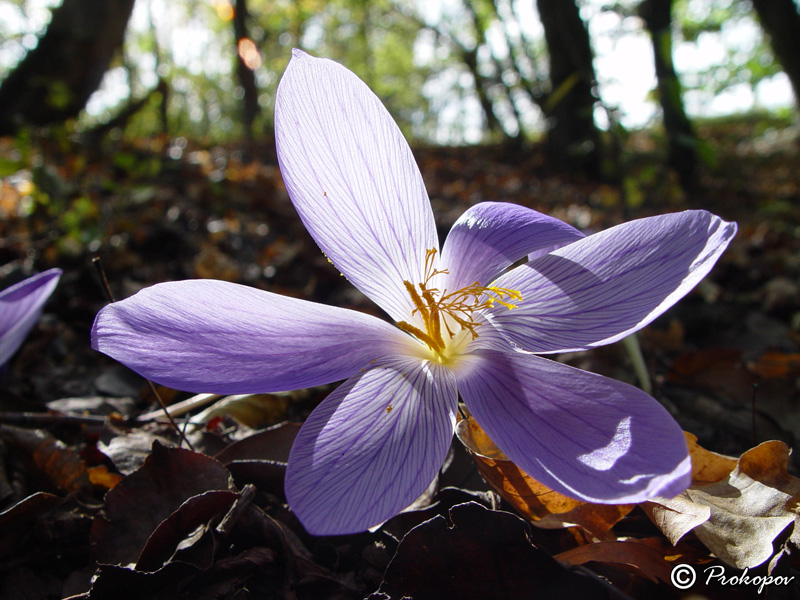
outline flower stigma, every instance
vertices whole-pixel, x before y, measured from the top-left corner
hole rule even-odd
[[[493,307],[497,303],[510,310],[517,307],[508,300],[522,301],[522,294],[516,290],[491,286],[483,286],[477,281],[453,292],[431,287],[431,281],[435,276],[448,273],[447,269],[435,269],[436,248],[426,250],[424,281],[415,285],[405,279],[403,283],[415,307],[411,314],[420,316],[424,330],[405,321],[397,321],[397,326],[426,344],[438,363],[447,364],[456,356],[460,354],[467,342],[478,338],[477,327],[482,326],[474,318],[476,312]]]

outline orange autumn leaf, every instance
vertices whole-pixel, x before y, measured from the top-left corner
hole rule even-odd
[[[497,447],[473,418],[459,419],[455,433],[471,455],[480,473],[490,486],[522,515],[539,527],[551,529],[578,526],[597,539],[613,539],[609,532],[613,525],[630,512],[635,505],[605,505],[593,504],[565,496],[538,482],[518,467]]]
[[[697,443],[697,438],[694,434],[684,431],[692,463],[692,485],[700,485],[717,482],[726,478],[733,470],[736,467],[737,459],[710,451],[703,448]]]
[[[711,562],[708,554],[683,541],[675,547],[662,538],[654,537],[650,538],[617,540],[581,545],[553,556],[557,559],[570,565],[579,565],[591,562],[628,565],[634,567],[651,580],[669,582],[671,572],[675,565],[683,563],[700,564]]]
[[[768,379],[780,377],[791,377],[800,375],[800,353],[786,353],[775,351],[767,351],[754,362],[748,364],[748,369],[764,379]]]
[[[28,456],[35,467],[54,487],[67,493],[73,493],[87,490],[91,487],[85,463],[78,454],[69,448],[62,442],[56,439],[47,432],[42,430],[30,430],[8,425],[0,425],[0,438],[8,444],[14,447],[23,454]]]
[[[635,567],[653,582],[661,581],[668,582],[673,565],[664,559],[664,553],[653,547],[634,540],[624,541],[606,541],[578,546],[562,553],[555,555],[556,559],[571,565],[579,565],[589,562],[612,563],[623,564]]]
[[[110,490],[124,477],[118,473],[110,473],[105,465],[98,465],[96,466],[88,467],[87,472],[90,481],[93,485]]]

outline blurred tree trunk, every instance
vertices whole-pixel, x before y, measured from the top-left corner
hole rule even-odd
[[[292,0],[289,10],[290,19],[289,32],[291,36],[291,43],[292,47],[301,48],[302,46],[301,42],[302,34],[305,29],[305,24],[308,18],[308,14],[303,5],[303,0]]]
[[[360,48],[359,52],[364,62],[362,79],[368,84],[370,88],[373,88],[376,82],[374,63],[372,49],[370,43],[370,32],[373,26],[370,10],[370,4],[369,0],[359,0],[357,10],[359,16],[358,41]]]
[[[64,0],[62,5],[53,10],[50,24],[38,43],[6,78],[0,88],[0,134],[12,134],[23,124],[48,125],[76,117],[84,107],[92,93],[98,89],[115,53],[123,43],[125,30],[132,11],[134,0]]]
[[[511,16],[503,18],[496,0],[491,0],[491,7],[495,19],[501,23],[504,35],[509,51],[509,57],[515,73],[519,80],[521,88],[533,103],[540,107],[544,101],[543,83],[542,78],[536,68],[536,61],[530,53],[531,44],[526,38],[525,34],[520,24],[520,20],[515,11],[515,2],[509,2]],[[530,67],[531,77],[526,76],[523,67],[523,57]],[[516,40],[511,37],[510,24],[516,32]]]
[[[467,11],[470,15],[478,46],[484,46],[488,48],[494,72],[494,81],[487,80],[490,86],[502,91],[516,123],[517,132],[513,133],[496,118],[506,141],[511,141],[518,145],[521,140],[522,132],[522,122],[520,112],[515,103],[512,89],[503,81],[504,64],[496,55],[487,39],[487,35],[490,24],[485,17],[476,10],[474,1],[466,3]],[[501,21],[496,12],[497,21]],[[489,2],[493,10],[493,3]],[[490,106],[495,106],[493,101]]]
[[[790,80],[798,107],[800,107],[800,13],[798,13],[798,7],[793,0],[751,0],[763,28],[770,38],[772,48],[784,71]]]
[[[235,37],[237,44],[237,58],[236,71],[239,84],[243,90],[243,106],[242,119],[247,146],[245,159],[249,160],[254,141],[253,132],[253,124],[259,112],[258,91],[254,71],[247,63],[247,57],[243,55],[243,41],[252,43],[248,30],[247,23],[249,16],[246,0],[235,0],[233,24]]]
[[[658,92],[663,114],[663,120],[668,142],[668,163],[677,172],[683,189],[691,189],[696,184],[697,170],[697,140],[691,124],[686,114],[682,100],[681,86],[672,59],[672,0],[644,0],[639,6],[639,14],[644,20],[652,38]]]
[[[594,93],[596,79],[592,62],[593,58],[588,32],[581,18],[575,0],[537,0],[537,6],[544,30],[549,56],[551,90],[544,107],[548,122],[547,146],[552,159],[561,165],[578,169],[597,176],[600,170],[600,137],[594,121],[594,106],[597,100]]]
[[[493,104],[488,91],[491,85],[490,81],[480,73],[478,66],[478,46],[471,50],[464,47],[460,46],[462,60],[472,75],[478,97],[486,122],[487,127],[490,133],[499,133],[506,137],[507,135],[500,122],[495,114]]]
[[[166,66],[158,36],[153,11],[153,1],[151,0],[147,4],[148,22],[153,43],[153,55],[155,59],[155,70],[159,75],[159,83],[156,91],[160,92],[159,111],[160,131],[162,135],[169,136],[169,126],[168,113],[170,86],[168,81],[163,74],[161,76],[162,65]]]
[[[418,27],[432,31],[437,37],[437,44],[439,39],[443,39],[453,47],[463,62],[473,79],[475,88],[485,121],[485,125],[491,135],[502,136],[505,140],[510,138],[508,132],[504,129],[495,112],[494,105],[490,93],[495,80],[482,74],[479,66],[478,53],[484,41],[479,36],[472,48],[459,41],[456,36],[427,23],[417,15],[409,11],[401,11],[404,17],[415,23]]]

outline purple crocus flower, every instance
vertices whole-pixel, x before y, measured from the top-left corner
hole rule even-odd
[[[426,489],[443,463],[453,435],[459,395],[493,441],[524,471],[557,491],[592,502],[628,503],[680,492],[689,484],[691,466],[681,429],[660,404],[637,388],[534,355],[585,349],[613,342],[649,324],[706,276],[737,229],[706,211],[689,211],[633,221],[587,237],[563,222],[519,205],[488,202],[470,207],[454,225],[441,250],[423,181],[405,139],[376,96],[350,70],[296,50],[277,91],[275,126],[280,166],[290,197],[308,231],[338,270],[391,317],[396,326],[369,315],[219,281],[188,281],[158,284],[101,310],[94,324],[93,346],[159,383],[193,392],[244,393],[295,389],[346,380],[313,411],[299,432],[289,458],[285,486],[288,502],[311,534],[345,534],[376,526],[406,507]],[[511,266],[528,255],[528,263]]]
[[[0,291],[0,368],[6,363],[20,346],[31,329],[38,321],[45,303],[56,287],[62,273],[61,269],[50,269]]]

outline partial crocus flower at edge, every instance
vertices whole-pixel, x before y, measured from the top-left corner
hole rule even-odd
[[[45,303],[55,289],[62,273],[61,269],[50,269],[0,291],[0,368],[6,363],[22,344],[25,338],[41,316],[42,309]]]
[[[409,146],[378,98],[355,75],[339,64],[295,51],[277,91],[275,125],[279,162],[289,195],[309,233],[336,268],[392,318],[394,325],[370,315],[214,280],[161,283],[102,309],[93,326],[93,346],[150,379],[181,390],[232,394],[296,389],[346,380],[311,413],[297,436],[288,463],[285,486],[288,502],[308,531],[318,535],[355,533],[379,524],[406,507],[426,489],[442,465],[452,439],[459,396],[488,435],[520,468],[556,491],[591,502],[628,503],[680,492],[689,484],[691,465],[681,428],[656,400],[634,387],[535,355],[591,348],[616,341],[645,326],[679,300],[708,273],[735,233],[736,225],[699,210],[635,220],[587,237],[567,224],[520,205],[484,201],[469,208],[454,225],[440,249],[430,202]],[[525,256],[529,262],[509,268]]]

